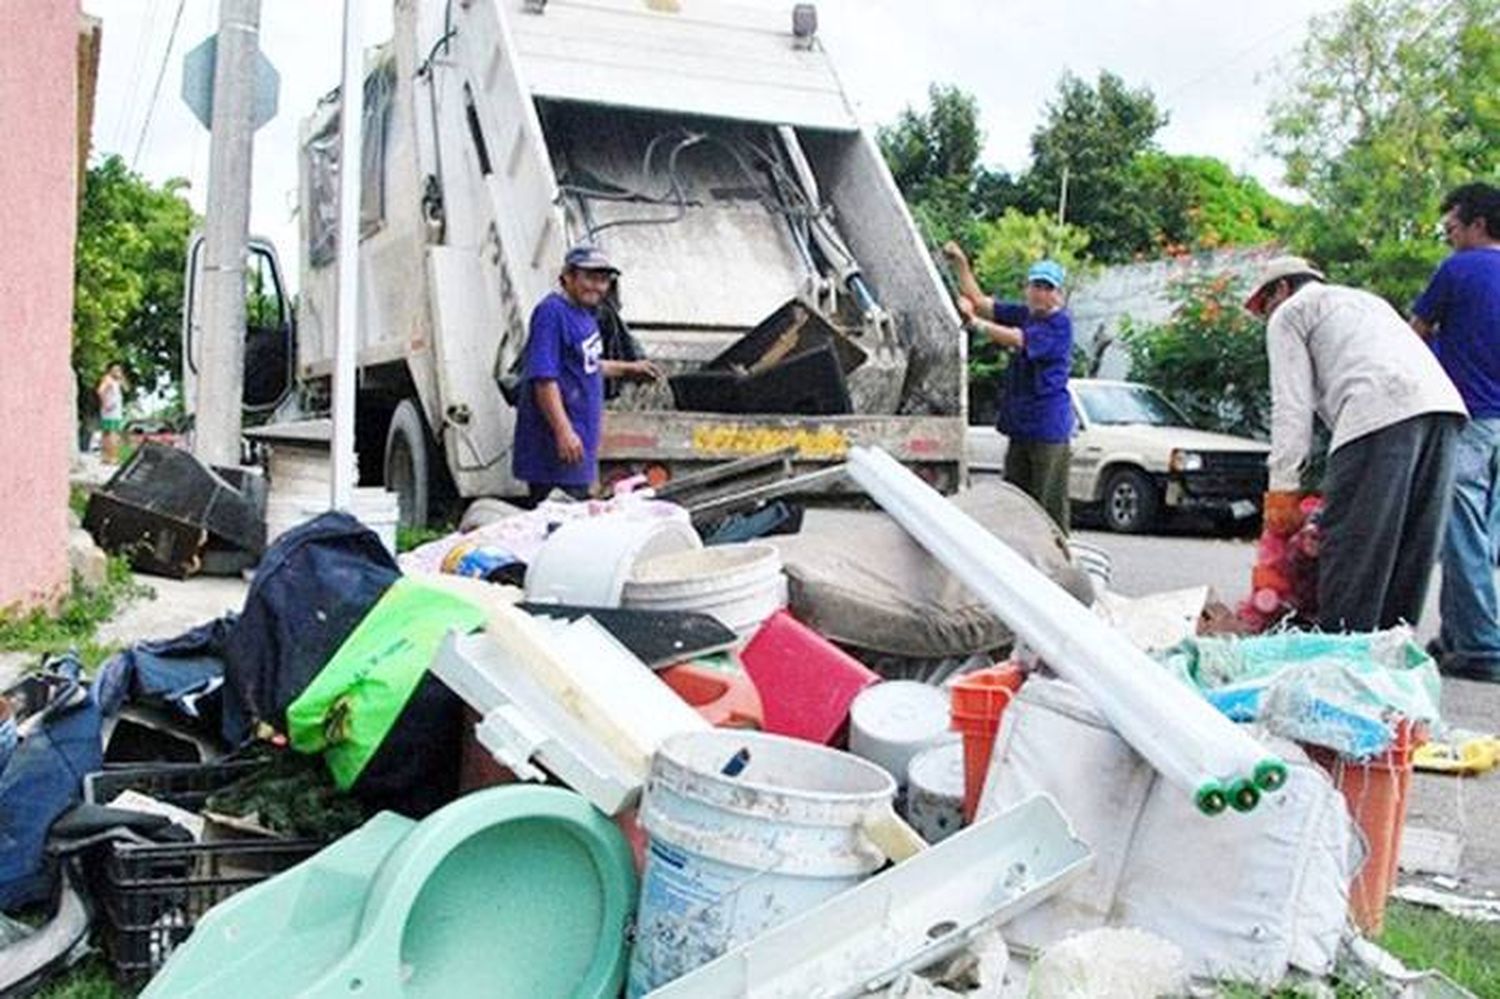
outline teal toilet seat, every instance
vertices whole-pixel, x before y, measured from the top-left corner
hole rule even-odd
[[[422,999],[441,996],[511,999],[603,999],[618,996],[624,977],[627,926],[635,903],[636,881],[628,847],[619,830],[583,798],[561,788],[511,785],[467,795],[419,823],[385,812],[297,867],[225,901],[209,912],[145,991],[145,997],[267,999]]]

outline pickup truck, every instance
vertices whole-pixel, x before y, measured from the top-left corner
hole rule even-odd
[[[1262,441],[1193,428],[1186,417],[1159,392],[1143,384],[1119,381],[1074,378],[1069,385],[1074,405],[1075,425],[1069,474],[1069,496],[1074,504],[1098,513],[1107,529],[1133,534],[1153,528],[1168,511],[1207,513],[1222,522],[1245,521],[1258,515],[1267,480],[1266,459],[1270,447]],[[968,462],[973,474],[1002,473],[1006,440],[994,427],[970,426],[967,432]]]

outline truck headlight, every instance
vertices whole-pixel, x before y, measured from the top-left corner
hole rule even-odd
[[[1201,470],[1204,466],[1204,457],[1201,453],[1179,450],[1173,450],[1170,455],[1169,464],[1170,470],[1174,472],[1192,472]]]

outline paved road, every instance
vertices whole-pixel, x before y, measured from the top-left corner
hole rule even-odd
[[[1109,550],[1113,559],[1113,589],[1131,596],[1205,584],[1212,586],[1231,606],[1246,595],[1254,550],[1252,541],[1177,534],[1162,536],[1130,536],[1079,530],[1076,537]],[[1500,894],[1500,775],[1500,770],[1479,778],[1464,779],[1417,773],[1411,789],[1407,825],[1460,833],[1465,843],[1460,874],[1466,890]],[[1442,710],[1447,724],[1482,731],[1500,731],[1500,686],[1447,679],[1443,684]],[[1417,632],[1423,643],[1438,630],[1436,578]],[[1426,878],[1402,878],[1421,884]]]

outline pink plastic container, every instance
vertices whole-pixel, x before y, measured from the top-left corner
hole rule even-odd
[[[861,690],[881,680],[879,676],[783,610],[768,618],[741,654],[741,660],[760,694],[765,731],[824,744],[832,742],[843,728],[852,702]]]

